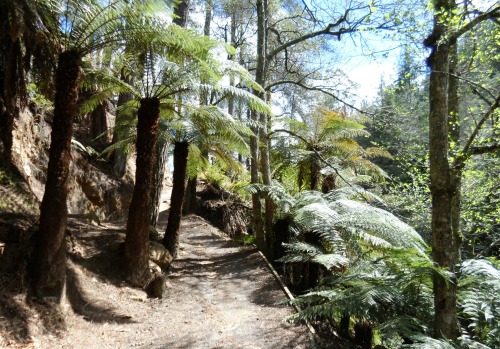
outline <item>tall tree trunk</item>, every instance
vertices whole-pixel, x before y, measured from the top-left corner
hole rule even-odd
[[[4,164],[9,166],[13,164],[12,154],[13,136],[14,121],[19,114],[21,105],[26,98],[26,90],[24,72],[22,61],[23,57],[22,53],[21,44],[19,40],[12,42],[10,36],[6,35],[3,41],[5,44],[5,54],[4,61],[0,70],[0,137],[3,144],[3,152],[2,157]]]
[[[260,149],[261,163],[260,163],[263,182],[266,186],[272,186],[272,179],[270,161],[270,140],[268,135],[270,130],[270,121],[267,114],[261,113],[260,116],[260,120],[264,127],[262,131],[259,135],[261,148]],[[274,260],[273,254],[275,241],[273,229],[273,222],[275,206],[273,201],[267,192],[266,192],[264,197],[265,201],[264,222],[266,242],[266,251],[270,260]],[[268,97],[264,95],[264,101],[269,101]]]
[[[257,10],[257,49],[256,82],[264,87],[266,83],[267,73],[267,28],[268,6],[267,0],[257,0],[256,4]],[[262,174],[262,181],[264,185],[271,186],[271,174],[269,152],[270,141],[268,135],[270,124],[267,114],[259,113],[259,120],[261,127],[259,134],[259,150],[260,170]],[[266,192],[264,195],[265,204],[264,219],[265,245],[264,252],[269,254],[269,258],[273,259],[272,254],[274,247],[273,227],[274,203]],[[265,92],[255,91],[253,93],[264,101],[270,100]]]
[[[74,116],[77,114],[78,86],[80,75],[81,56],[78,52],[68,51],[60,54],[56,74],[56,92],[54,104],[54,114],[52,127],[50,151],[45,190],[41,205],[39,229],[35,235],[35,246],[30,263],[31,295],[38,297],[51,297],[60,302],[65,285],[66,265],[65,233],[67,221],[67,202],[68,180],[71,158],[71,142]]]
[[[186,171],[189,147],[189,143],[185,141],[183,142],[175,142],[173,153],[174,160],[173,183],[170,208],[167,227],[164,235],[163,244],[175,259],[176,258],[179,244],[180,226],[182,215],[182,208],[185,190]]]
[[[265,246],[264,233],[261,214],[262,208],[260,197],[260,193],[252,193],[252,222],[256,244],[259,249],[263,250]],[[259,166],[258,141],[258,137],[253,135],[250,138],[250,161],[251,183],[255,184],[259,184]],[[252,120],[256,121],[257,117],[257,113],[254,111],[252,111]],[[252,130],[255,135],[259,134],[259,129],[253,126]]]
[[[177,25],[181,27],[186,28],[187,27],[188,15],[191,1],[189,0],[181,0],[175,8],[174,11],[174,18],[173,22]]]
[[[113,134],[112,144],[116,143],[124,139],[124,135],[120,132],[121,128],[121,124],[126,123],[129,116],[119,109],[134,97],[129,93],[120,93],[118,97],[116,117],[115,126],[115,130]],[[115,149],[113,157],[113,170],[114,174],[117,178],[121,178],[125,175],[126,171],[126,166],[128,157],[128,153],[126,152],[120,147],[120,148]],[[133,79],[122,72],[121,79],[128,84],[133,85]]]
[[[263,0],[256,0],[257,10],[257,53],[256,82],[262,86],[265,78],[266,48],[265,44],[266,36],[265,8]],[[265,123],[260,125],[260,129],[254,128],[255,136],[251,136],[250,140],[251,160],[251,182],[256,184],[260,183],[259,174],[259,164],[262,153],[259,153],[259,140],[266,139],[265,134]],[[253,223],[255,231],[256,243],[261,250],[265,250],[266,245],[263,224],[261,214],[261,208],[260,195],[256,193],[252,195],[253,219]],[[258,112],[252,110],[251,117],[254,122],[261,122],[262,118]],[[253,94],[264,100],[264,94],[260,91],[254,89]]]
[[[158,219],[161,196],[164,184],[165,168],[168,155],[168,142],[162,137],[162,139],[157,141],[156,150],[156,159],[153,172],[153,186],[151,198],[150,209],[150,225],[156,228]]]
[[[449,115],[450,119],[448,124],[450,125],[449,135],[449,139],[455,147],[451,151],[455,154],[460,147],[460,133],[461,131],[460,124],[459,103],[460,105],[459,92],[458,65],[458,55],[457,44],[455,43],[450,46],[449,73],[448,100]],[[454,190],[452,199],[451,218],[452,232],[455,246],[457,246],[456,255],[457,262],[461,259],[460,252],[463,240],[460,224],[461,216],[461,191],[462,165],[451,169],[451,184]]]
[[[160,101],[156,98],[145,98],[140,101],[138,113],[136,150],[137,154],[136,163],[136,179],[128,216],[124,254],[125,264],[125,268],[128,280],[134,285],[138,286],[142,286],[149,274],[149,234],[150,206],[152,186],[153,172],[157,134],[160,115]]]
[[[206,0],[205,3],[205,14],[204,27],[203,34],[206,36],[210,36],[210,27],[212,16],[212,6],[213,8],[212,0]]]
[[[457,261],[458,247],[453,236],[451,212],[454,189],[452,183],[450,166],[448,160],[449,143],[448,138],[449,107],[448,103],[449,65],[450,43],[446,42],[448,27],[446,16],[452,16],[449,1],[435,1],[435,17],[433,31],[424,44],[432,50],[427,62],[431,69],[429,89],[430,108],[429,119],[430,181],[430,187],[432,198],[432,254],[435,264],[450,271],[453,279],[449,283],[436,273],[434,280],[434,304],[435,308],[434,337],[445,338],[455,340],[459,333],[456,305],[457,301],[456,290],[456,278],[454,274],[454,266]]]
[[[90,137],[91,139],[96,140],[97,143],[102,144],[109,144],[109,138],[108,133],[110,129],[110,126],[108,122],[108,113],[111,108],[111,102],[105,100],[96,107],[92,112],[90,116],[91,120]]]
[[[185,214],[195,213],[197,209],[197,200],[196,191],[198,179],[197,174],[193,177],[188,178],[185,196],[183,204],[183,210]],[[212,16],[212,0],[207,0],[205,3],[205,13],[204,28],[203,32],[205,36],[210,36],[210,27]],[[205,105],[209,104],[207,92],[203,91],[200,94],[200,105]],[[202,140],[201,144],[198,144],[202,152],[202,156],[206,159],[208,159],[208,149],[206,145]]]
[[[198,177],[196,176],[188,179],[187,183],[185,196],[183,206],[183,210],[184,214],[187,214],[196,213],[197,207],[197,198],[196,193]]]

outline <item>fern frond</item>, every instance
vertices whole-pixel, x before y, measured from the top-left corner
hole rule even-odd
[[[393,159],[393,156],[386,150],[381,148],[375,147],[368,147],[370,148],[366,148],[365,151],[367,155],[367,157],[371,158],[378,157],[382,157],[390,159]]]
[[[440,339],[435,339],[431,337],[421,334],[415,334],[410,337],[415,343],[404,346],[407,348],[422,349],[456,349],[456,347],[448,341]]]
[[[348,200],[367,200],[370,202],[374,202],[378,204],[385,205],[384,200],[375,194],[359,186],[348,186],[350,187],[345,187],[334,190],[324,195],[325,199],[329,201]]]
[[[106,148],[100,153],[99,152],[99,157],[101,157],[111,152],[112,151],[119,149],[126,150],[130,144],[134,144],[135,136],[129,136],[129,137],[122,139],[118,142],[114,143]]]
[[[384,240],[389,244],[395,247],[408,248],[413,248],[421,253],[425,255],[427,247],[424,241],[416,231],[408,225],[400,220],[392,214],[384,210],[362,203],[350,200],[338,200],[329,204],[328,207],[333,210],[338,212],[341,218],[338,221],[338,228],[347,228],[349,227]]]
[[[429,333],[429,330],[426,325],[422,323],[420,319],[410,316],[404,315],[399,315],[401,316],[396,316],[380,324],[378,327],[383,337],[400,336],[406,337],[408,338],[415,335],[419,336],[425,333]]]
[[[469,334],[483,343],[495,347],[500,345],[500,306],[500,271],[494,264],[487,260],[477,259],[463,261],[459,272],[458,293],[459,307],[460,311],[459,316],[467,327],[466,328]]]
[[[337,268],[343,268],[349,264],[349,260],[345,256],[338,254],[326,254],[318,247],[302,242],[295,242],[297,243],[284,244],[287,254],[278,260],[284,263],[309,262],[317,263],[328,269]]]

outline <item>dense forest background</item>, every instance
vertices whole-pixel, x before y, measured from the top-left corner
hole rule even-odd
[[[289,321],[315,320],[341,337],[355,338],[361,347],[497,348],[500,344],[500,180],[499,136],[500,74],[500,6],[495,2],[440,0],[430,2],[386,1],[197,1],[0,0],[0,123],[2,166],[0,180],[6,183],[24,180],[40,208],[27,270],[28,296],[61,301],[66,278],[66,228],[68,212],[81,213],[100,221],[121,214],[127,218],[127,233],[123,248],[124,277],[131,285],[147,288],[165,281],[167,274],[149,269],[150,231],[156,225],[165,170],[173,175],[173,188],[168,225],[160,243],[174,260],[178,254],[181,215],[209,209],[195,190],[201,180],[226,198],[224,223],[227,233],[254,244],[273,262],[299,297],[292,302],[303,309]],[[367,54],[383,61],[388,46],[399,53],[396,81],[381,81],[375,100],[360,102],[355,85],[341,69],[349,46],[360,46]],[[71,177],[81,158],[96,164],[114,183],[111,192],[132,184],[128,198],[112,204],[109,196],[92,195],[100,177],[80,181],[87,197],[77,202],[72,198]],[[29,150],[18,148],[20,129],[24,123],[37,140]],[[0,203],[3,212],[13,209],[8,197]]]

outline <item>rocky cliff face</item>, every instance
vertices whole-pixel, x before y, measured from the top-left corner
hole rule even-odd
[[[124,218],[127,214],[129,204],[132,196],[133,184],[130,179],[117,180],[112,176],[111,166],[103,161],[98,161],[89,156],[78,147],[74,147],[72,155],[71,177],[69,185],[68,206],[69,214],[89,214],[96,215],[100,220]],[[34,116],[29,109],[25,109],[15,121],[13,136],[13,157],[15,165],[26,180],[30,190],[35,195],[37,202],[41,202],[44,191],[45,176],[48,162],[48,151],[50,143],[50,125],[39,115]]]

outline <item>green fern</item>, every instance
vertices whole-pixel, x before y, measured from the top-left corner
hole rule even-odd
[[[496,347],[500,346],[500,271],[491,261],[479,259],[477,260],[472,259],[462,262],[460,270],[459,283],[459,300],[460,318],[468,333],[468,337],[489,346]]]
[[[343,315],[347,314],[360,321],[367,321],[373,324],[384,340],[400,340],[417,336],[427,337],[430,331],[427,326],[433,317],[432,279],[437,274],[447,279],[447,274],[433,266],[427,254],[427,246],[414,230],[387,211],[371,206],[367,202],[372,201],[382,206],[383,202],[380,198],[367,192],[360,188],[341,188],[324,195],[315,191],[300,193],[294,197],[287,212],[292,226],[299,231],[296,241],[285,245],[287,253],[280,261],[287,263],[306,262],[320,264],[328,271],[316,288],[290,302],[302,308],[300,312],[289,317],[288,321],[327,319],[334,322],[339,322]],[[306,233],[319,235],[322,243],[316,246],[301,241],[301,236]],[[365,202],[354,201],[356,198]]]
[[[291,135],[296,142],[279,140],[285,144],[284,147],[290,147],[295,150],[286,155],[293,157],[293,161],[287,160],[290,164],[298,169],[297,178],[299,190],[303,187],[316,190],[320,181],[320,175],[334,175],[329,178],[335,182],[334,186],[337,188],[342,185],[350,185],[359,174],[364,176],[361,180],[379,183],[384,183],[388,175],[380,168],[373,163],[369,159],[379,156],[384,157],[391,157],[387,151],[375,147],[364,149],[356,142],[356,137],[368,137],[368,133],[361,124],[344,116],[340,112],[320,110],[312,113],[308,122],[302,122],[284,119],[285,125],[282,129],[278,129],[273,133]],[[276,155],[281,161],[281,154]]]

